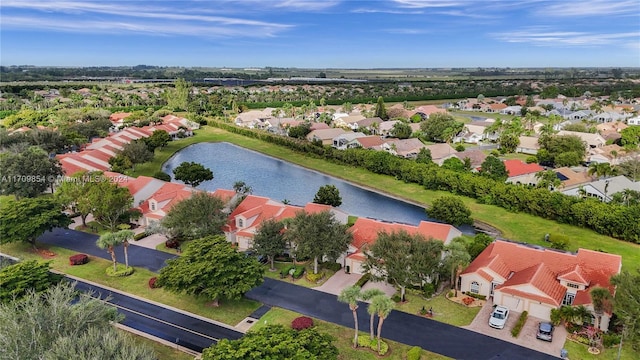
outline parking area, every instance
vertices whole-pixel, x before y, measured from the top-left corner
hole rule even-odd
[[[513,338],[511,332],[521,313],[511,312],[504,329],[495,329],[489,326],[488,321],[493,308],[493,301],[487,301],[472,323],[464,328],[525,347],[554,356],[559,357],[567,336],[567,333],[564,327],[556,327],[553,333],[553,338],[552,342],[543,341],[536,338],[538,323],[543,320],[529,316],[518,338]]]

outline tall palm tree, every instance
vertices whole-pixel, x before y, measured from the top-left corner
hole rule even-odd
[[[358,319],[357,317],[358,301],[362,296],[361,287],[356,285],[355,285],[344,288],[338,296],[338,301],[349,304],[348,305],[353,314],[355,327],[355,331],[353,343],[353,347],[356,348],[358,343]]]
[[[361,300],[368,301],[372,299],[377,296],[386,295],[382,290],[374,288],[365,290],[361,294]],[[374,320],[376,313],[370,305],[367,310],[370,315],[370,340],[374,340]]]
[[[129,241],[133,239],[135,234],[132,230],[121,230],[115,233],[114,232],[114,236],[118,238],[118,242],[123,244],[125,260],[125,268],[128,268],[128,251]]]
[[[377,336],[377,350],[380,354],[381,342],[381,331],[384,320],[386,319],[393,309],[395,304],[392,299],[384,295],[379,295],[372,298],[371,303],[369,306],[371,308],[377,313],[379,320],[378,319]]]
[[[596,328],[600,329],[601,320],[602,316],[605,312],[611,312],[613,308],[613,299],[611,294],[608,289],[601,287],[594,287],[590,292],[591,301],[593,306],[596,317]]]
[[[446,266],[450,269],[451,279],[451,287],[455,290],[455,295],[457,298],[457,289],[458,291],[457,281],[459,274],[462,270],[462,269],[468,265],[471,259],[469,254],[465,247],[462,243],[458,242],[453,242],[446,247],[445,258],[445,262]]]
[[[121,241],[119,237],[115,236],[115,233],[107,233],[100,236],[96,243],[97,246],[102,249],[107,249],[111,256],[114,268],[114,272],[117,271],[117,264],[116,257],[114,249],[115,246],[120,245]]]

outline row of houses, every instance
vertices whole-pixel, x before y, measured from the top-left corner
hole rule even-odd
[[[151,136],[154,131],[160,130],[165,131],[174,139],[180,137],[193,135],[193,130],[198,129],[200,125],[185,118],[170,115],[166,115],[162,120],[161,124],[150,125],[142,127],[127,127],[121,130],[111,133],[105,138],[94,138],[91,143],[85,145],[81,151],[57,155],[56,158],[60,161],[64,174],[72,174],[79,171],[108,171],[111,167],[108,161],[124,148],[124,146],[132,141]],[[112,118],[112,123],[116,124],[124,118],[115,113],[114,121]]]

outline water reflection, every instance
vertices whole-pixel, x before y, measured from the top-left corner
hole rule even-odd
[[[343,202],[339,209],[353,215],[416,225],[422,220],[428,220],[424,208],[371,191],[321,173],[303,168],[278,159],[274,158],[227,143],[200,143],[188,147],[177,153],[163,165],[163,171],[173,176],[173,169],[185,161],[197,162],[212,170],[215,179],[200,184],[199,188],[213,191],[218,188],[232,189],[235,182],[242,181],[252,187],[254,195],[265,196],[277,201],[286,200],[295,205],[303,205],[312,201],[319,187],[329,184],[338,187]]]

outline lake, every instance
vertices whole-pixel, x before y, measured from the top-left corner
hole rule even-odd
[[[213,171],[214,179],[200,184],[198,188],[212,191],[218,188],[232,189],[235,182],[243,181],[252,188],[254,195],[267,197],[277,201],[288,200],[290,204],[302,206],[312,201],[319,188],[327,184],[336,186],[342,198],[342,204],[339,209],[355,216],[416,225],[422,220],[429,220],[423,207],[400,200],[357,186],[345,181],[271,157],[227,143],[199,143],[188,147],[178,152],[163,165],[162,170],[173,177],[173,169],[186,161],[199,163]]]

